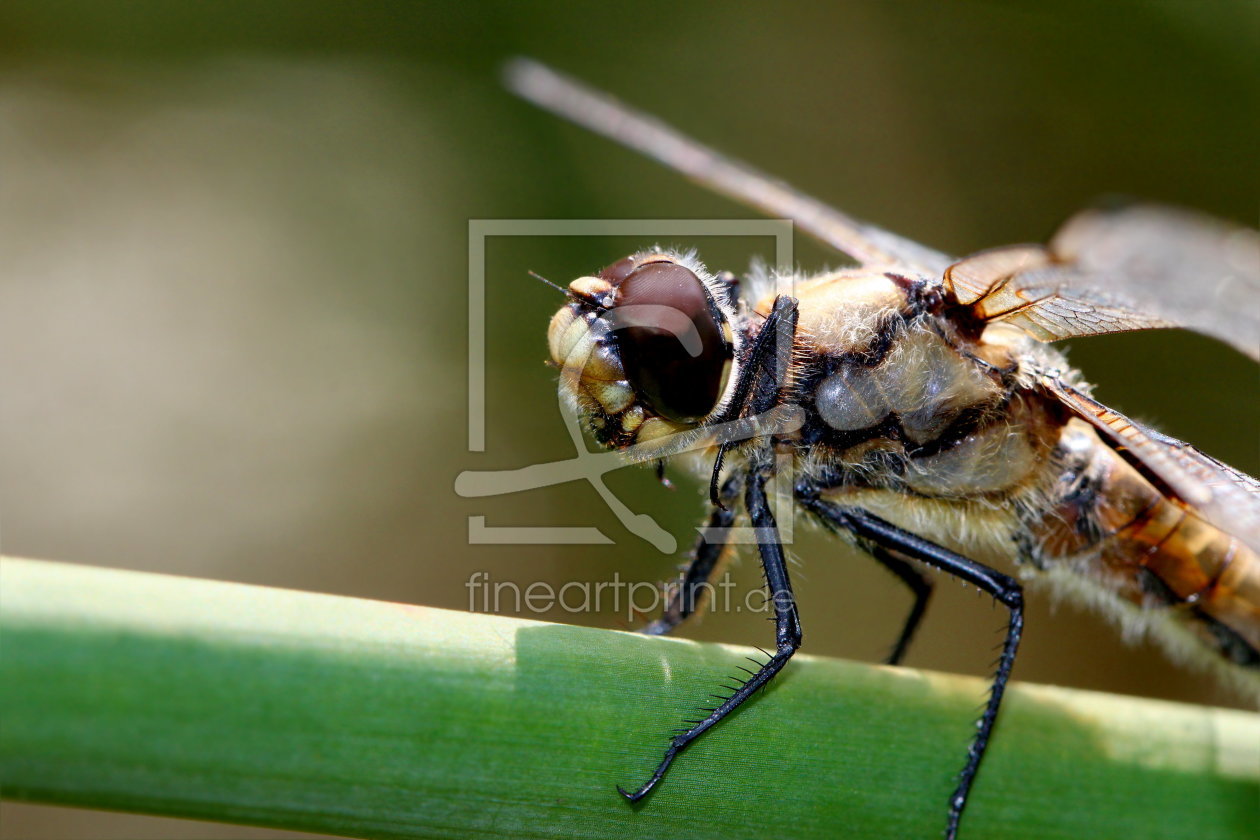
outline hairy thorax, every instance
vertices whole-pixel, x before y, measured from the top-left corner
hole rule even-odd
[[[793,371],[792,394],[806,412],[806,426],[783,444],[794,452],[797,466],[835,502],[862,506],[893,522],[953,548],[1009,564],[1029,509],[1036,507],[1053,481],[1045,469],[1062,423],[1052,405],[1022,387],[1030,350],[1027,341],[962,334],[955,321],[944,317],[930,287],[893,274],[854,271],[831,274],[801,283],[795,290],[802,315],[797,334],[798,367]]]
[[[1051,370],[1085,388],[1059,353],[999,325],[971,335],[934,308],[929,285],[911,283],[895,275],[840,271],[798,286],[802,314],[789,397],[807,412],[804,428],[778,445],[793,455],[796,469],[830,501],[868,510],[909,531],[996,566],[1020,566],[1075,601],[1084,599],[1118,620],[1129,634],[1152,632],[1175,652],[1205,643],[1233,662],[1249,663],[1260,646],[1260,563],[1249,548],[1168,495],[1155,479],[1102,440],[1097,431],[1037,388],[1038,375]]]

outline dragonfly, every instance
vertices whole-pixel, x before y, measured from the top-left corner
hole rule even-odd
[[[1090,384],[1050,343],[1073,337],[1172,327],[1199,330],[1260,361],[1260,233],[1189,211],[1150,205],[1082,212],[1065,223],[1046,245],[1015,245],[955,258],[844,214],[538,62],[517,58],[506,69],[507,86],[522,98],[668,166],[702,185],[793,224],[857,264],[811,276],[763,269],[746,277],[710,272],[693,253],[651,248],[621,259],[564,287],[567,300],[549,323],[548,342],[562,397],[582,417],[597,442],[638,462],[698,448],[708,474],[711,507],[677,588],[645,633],[667,634],[703,608],[707,583],[733,552],[726,537],[737,523],[750,522],[774,612],[775,646],[755,672],[669,742],[657,768],[641,786],[617,789],[632,803],[652,792],[677,756],[779,673],[801,645],[803,632],[768,483],[788,473],[794,509],[867,553],[908,587],[915,599],[888,662],[901,662],[932,594],[931,569],[983,590],[1007,611],[1005,634],[989,693],[947,807],[945,837],[954,839],[993,732],[1024,630],[1024,578],[1042,578],[1057,592],[1110,615],[1128,634],[1149,633],[1176,659],[1200,662],[1249,695],[1260,699],[1260,482],[1189,445],[1127,418],[1093,398]]]

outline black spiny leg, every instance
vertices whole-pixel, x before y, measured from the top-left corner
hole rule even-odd
[[[798,487],[797,492],[800,502],[830,525],[847,530],[858,538],[949,573],[985,591],[1008,608],[1010,615],[1005,641],[998,662],[989,700],[980,719],[955,791],[950,797],[946,835],[947,840],[954,840],[967,799],[990,738],[1017,651],[1023,627],[1023,593],[1018,581],[899,528],[862,509],[843,507],[820,500],[811,487]]]
[[[713,510],[702,533],[698,536],[680,583],[673,592],[661,616],[644,627],[641,632],[650,635],[666,635],[702,608],[704,595],[709,591],[705,588],[720,563],[721,556],[726,548],[726,530],[734,525],[735,515],[728,504],[737,497],[741,484],[739,477],[731,477],[723,487],[721,493],[722,506]]]
[[[864,542],[860,547],[891,572],[913,592],[915,600],[899,636],[884,664],[899,665],[925,613],[932,591],[932,582],[913,564],[880,545]],[[803,504],[818,516],[823,525],[833,532],[840,530],[848,530],[845,525],[828,517],[826,508],[819,508],[815,492],[807,491]]]
[[[900,664],[925,613],[932,591],[932,582],[912,564],[879,546],[870,546],[867,551],[881,564],[890,571],[914,593],[915,601],[906,619],[901,632],[892,650],[885,660],[885,664],[894,665]]]
[[[797,300],[780,294],[775,299],[771,310],[739,367],[740,372],[735,384],[734,393],[725,412],[712,422],[719,423],[729,422],[739,417],[754,417],[773,408],[779,401],[779,393],[786,380],[791,363],[799,314]],[[726,453],[739,444],[740,440],[726,439],[720,442],[715,459],[710,481],[710,501],[716,507],[724,506],[719,488],[720,478]]]
[[[648,794],[663,776],[676,756],[697,738],[724,718],[779,672],[799,647],[801,640],[801,628],[774,517],[769,507],[765,491],[766,476],[757,473],[751,476],[746,492],[745,502],[752,523],[758,532],[758,546],[775,613],[776,631],[776,652],[754,674],[707,716],[685,732],[672,738],[661,762],[648,780],[638,790],[631,792],[618,787],[619,792],[633,803]]]

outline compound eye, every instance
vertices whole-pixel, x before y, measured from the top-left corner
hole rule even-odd
[[[613,286],[619,286],[634,270],[636,262],[633,256],[628,256],[602,269],[598,273],[599,277],[609,281]]]
[[[730,352],[711,308],[709,296],[700,278],[686,268],[670,261],[649,264],[628,274],[620,286],[615,311],[621,325],[615,333],[627,379],[647,405],[663,418],[678,422],[693,422],[709,414],[717,403]]]

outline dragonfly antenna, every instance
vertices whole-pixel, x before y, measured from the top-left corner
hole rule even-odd
[[[567,296],[571,296],[571,293],[566,289],[533,271],[529,269],[528,274],[532,277],[553,288]]]

